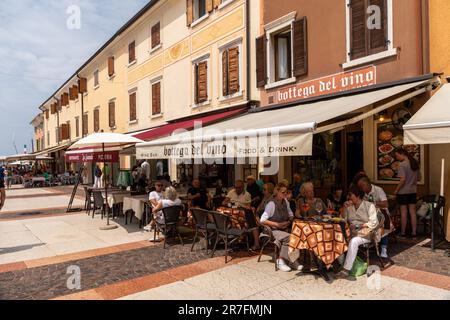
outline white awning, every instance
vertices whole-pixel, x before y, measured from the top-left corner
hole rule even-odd
[[[355,118],[324,127],[318,129],[318,125],[346,114],[352,113],[385,99],[404,93],[405,95],[394,100],[396,104],[428,91],[429,84],[436,81],[435,77],[433,79],[395,86],[388,88],[295,106],[281,109],[250,113],[239,117],[189,132],[174,132],[173,136],[136,145],[137,159],[167,159],[171,158],[180,159],[205,158],[205,159],[226,158],[293,156],[305,156],[312,155],[313,137],[314,133],[332,130],[371,116],[391,106],[392,101]],[[416,88],[412,93],[406,91]]]
[[[437,92],[408,122],[404,127],[405,137],[405,144],[415,144],[419,145],[430,144],[441,144],[450,143],[450,84],[444,84]]]

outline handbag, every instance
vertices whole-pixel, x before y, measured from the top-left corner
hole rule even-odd
[[[368,267],[367,263],[360,258],[361,257],[356,257],[356,258],[351,271],[350,271],[349,275],[355,277],[359,277],[365,275],[367,271]]]

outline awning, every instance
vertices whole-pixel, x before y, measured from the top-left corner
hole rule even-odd
[[[431,98],[410,120],[403,128],[405,133],[405,144],[415,144],[419,145],[430,144],[441,144],[450,143],[450,84],[444,84]]]
[[[57,152],[62,150],[66,150],[72,144],[70,143],[66,143],[55,147],[50,148],[37,152],[36,152],[33,154],[37,156],[44,155],[49,155],[52,153]]]
[[[430,90],[429,84],[435,82],[436,78],[399,85],[383,89],[300,105],[282,109],[248,113],[243,116],[191,131],[145,143],[136,145],[138,159],[184,159],[201,158],[205,159],[224,158],[239,158],[289,156],[305,156],[312,155],[313,133],[333,130],[349,124],[357,122],[374,115],[394,105]],[[363,108],[401,94],[405,94],[393,100],[366,113],[357,115],[354,118],[323,127],[318,127],[318,125],[341,116],[355,112]]]
[[[193,130],[195,123],[201,122],[204,125],[212,124],[212,123],[226,119],[242,113],[247,109],[245,108],[237,109],[212,115],[206,116],[200,118],[192,119],[176,123],[167,124],[161,127],[156,128],[147,130],[142,132],[130,134],[134,137],[142,140],[147,141],[163,137],[173,135],[171,134],[177,130]]]

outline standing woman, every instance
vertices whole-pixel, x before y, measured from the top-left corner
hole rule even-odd
[[[414,158],[404,149],[400,149],[395,152],[397,160],[401,162],[398,173],[400,181],[395,191],[395,195],[397,196],[397,200],[400,206],[401,214],[401,233],[400,237],[405,237],[406,231],[408,208],[410,214],[412,230],[411,238],[415,238],[417,235],[417,218],[416,213],[417,191],[417,182],[421,179],[420,172],[420,167],[418,161]]]

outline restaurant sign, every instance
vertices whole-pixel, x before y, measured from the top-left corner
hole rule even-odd
[[[267,104],[269,105],[289,103],[309,98],[351,90],[376,84],[376,66],[369,66],[363,68],[333,75],[305,82],[290,86],[284,87],[269,94]]]
[[[104,153],[100,152],[83,152],[71,154],[65,153],[65,159],[66,163],[73,163],[96,162],[104,162],[115,163],[119,162],[119,151],[109,151]]]

